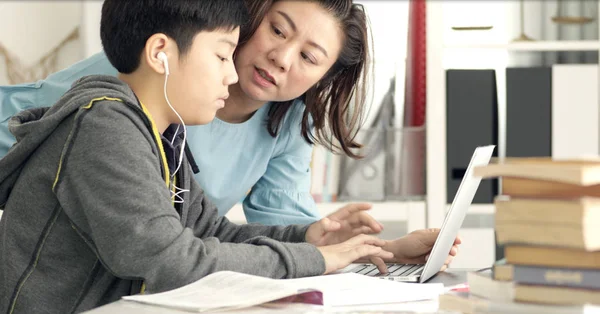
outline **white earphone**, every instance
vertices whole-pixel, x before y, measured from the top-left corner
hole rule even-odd
[[[163,90],[165,99],[167,103],[170,108],[176,115],[179,119],[181,124],[177,126],[174,136],[171,140],[171,144],[173,144],[178,133],[180,126],[184,127],[183,128],[183,139],[179,156],[179,159],[177,167],[171,176],[175,176],[179,169],[180,169],[185,152],[185,148],[187,137],[187,133],[185,124],[183,120],[177,111],[173,107],[170,102],[167,93],[167,85],[169,74],[170,74],[167,56],[166,53],[161,51],[157,54],[157,58],[162,61],[165,68],[165,77],[164,86]],[[172,183],[172,187],[178,192],[171,191],[173,195],[175,203],[183,203],[183,197],[179,196],[182,193],[190,191],[186,189],[181,189]]]
[[[157,54],[157,58],[163,62],[165,69],[166,75],[168,75],[170,74],[169,69],[168,60],[166,54],[166,53],[161,51]]]

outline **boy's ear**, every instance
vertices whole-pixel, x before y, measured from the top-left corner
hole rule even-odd
[[[174,45],[174,43],[169,37],[162,33],[158,33],[151,36],[147,41],[144,49],[142,54],[142,58],[149,67],[151,69],[157,73],[163,75],[166,73],[166,69],[162,60],[158,56],[160,52],[164,52],[168,55],[173,53],[168,52],[170,51]]]

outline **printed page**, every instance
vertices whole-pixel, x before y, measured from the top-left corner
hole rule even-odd
[[[443,284],[413,284],[394,282],[352,273],[337,274],[296,279],[273,279],[233,272],[225,271],[212,274],[194,283],[171,291],[155,294],[128,296],[123,299],[143,303],[189,311],[201,312],[212,310],[237,309],[265,303],[304,293],[304,297],[281,301],[298,302],[316,304],[322,303],[327,306],[344,306],[398,303],[414,301],[436,299],[443,291]],[[319,291],[323,293],[318,296],[306,291]]]
[[[122,299],[143,303],[196,312],[229,308],[238,308],[260,304],[297,294],[295,286],[287,285],[285,281],[227,271],[214,273],[186,286],[173,290],[161,293],[142,295],[127,296]]]
[[[397,303],[435,299],[443,292],[443,284],[419,284],[395,282],[353,273],[344,273],[340,274],[336,274],[295,279],[284,280],[298,289],[305,287],[310,287],[323,293],[324,305],[329,306],[343,306],[376,304]]]

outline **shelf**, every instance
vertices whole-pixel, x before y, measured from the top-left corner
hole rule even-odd
[[[493,204],[472,204],[469,209],[468,213],[471,214],[494,214],[495,212],[495,205]]]
[[[483,214],[487,215],[496,213],[495,212],[495,208],[494,204],[472,204],[469,208],[467,213],[470,214]],[[447,207],[446,211],[448,211],[451,205],[447,205]]]
[[[500,43],[470,43],[448,44],[443,47],[446,49],[489,49],[515,51],[587,51],[600,50],[600,41],[589,40],[581,41],[540,41],[522,42]]]

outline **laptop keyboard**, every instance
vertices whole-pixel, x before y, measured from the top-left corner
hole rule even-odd
[[[378,269],[376,265],[372,264],[361,264],[351,270],[352,272],[369,276],[411,276],[420,275],[424,267],[424,264],[386,264],[388,268],[388,274],[381,274]]]

